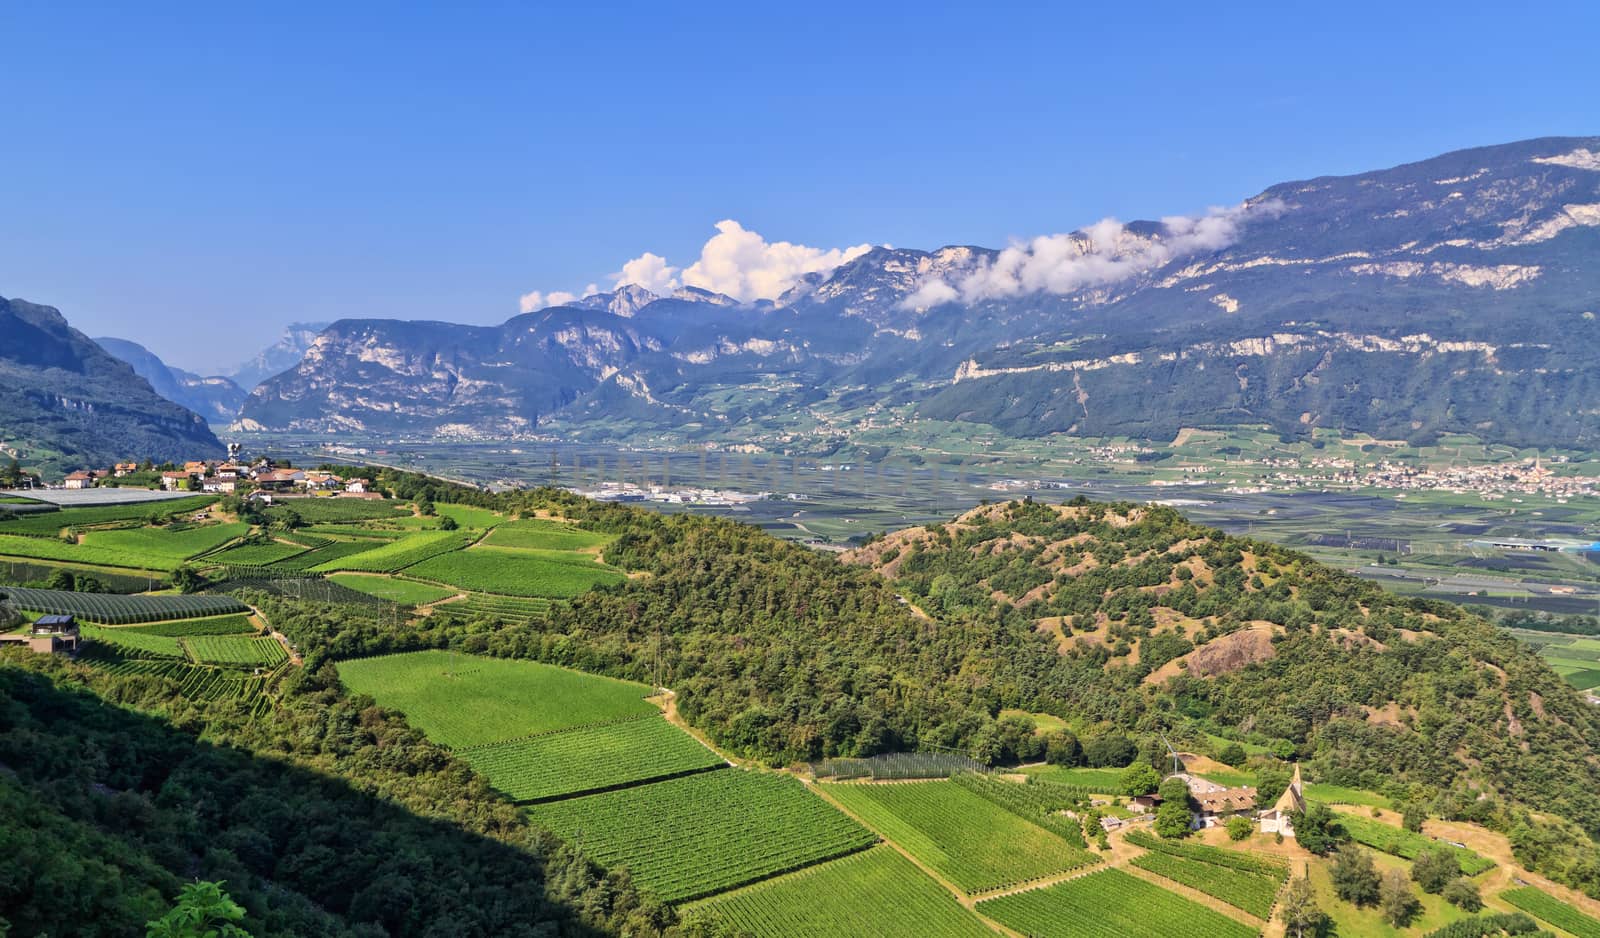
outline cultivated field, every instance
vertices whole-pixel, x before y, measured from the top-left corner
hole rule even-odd
[[[1468,849],[1453,847],[1424,835],[1397,828],[1372,819],[1346,814],[1338,814],[1338,820],[1355,841],[1379,851],[1413,860],[1425,852],[1443,847],[1455,853],[1464,875],[1473,876],[1495,866],[1494,862]]]
[[[439,651],[427,651],[343,661],[337,666],[342,680],[353,693],[372,695],[380,705],[402,712],[434,741],[453,748],[476,746],[580,726],[656,714],[658,709],[644,699],[651,689],[639,684],[590,675],[525,660],[497,659]]]
[[[549,599],[500,596],[480,593],[470,593],[466,599],[452,603],[445,607],[448,611],[471,615],[481,615],[501,622],[522,623],[545,620],[555,604]]]
[[[1107,869],[1041,889],[1021,892],[978,903],[978,911],[1020,933],[1037,938],[1253,938],[1259,931],[1117,869]]]
[[[666,901],[684,901],[709,895],[864,848],[875,841],[874,836],[788,776],[735,769],[723,769],[611,792],[534,805],[527,809],[533,822],[573,842],[581,841],[586,854],[608,868],[627,867],[640,888]]]
[[[284,499],[264,511],[267,516],[276,519],[287,517],[291,512],[308,524],[336,523],[397,518],[411,515],[409,508],[398,506],[393,502],[381,500],[325,497]]]
[[[399,539],[358,553],[332,560],[311,568],[315,572],[361,571],[383,573],[392,573],[440,554],[458,550],[471,542],[471,536],[455,532],[429,531],[407,535]]]
[[[951,781],[897,783],[829,783],[820,787],[862,820],[967,893],[972,894],[1018,884],[1096,862],[1092,854]]]
[[[485,546],[513,549],[540,549],[562,551],[574,551],[589,550],[600,547],[612,540],[611,536],[600,534],[557,522],[539,519],[530,519],[499,525],[487,537],[484,542]]]
[[[532,550],[509,550],[485,547],[477,547],[469,550],[435,556],[408,569],[408,575],[480,592],[561,599],[574,597],[596,586],[619,582],[625,577],[619,570],[597,564],[589,557],[568,552]]]
[[[242,523],[225,523],[181,528],[176,525],[158,528],[145,527],[91,532],[84,534],[82,546],[100,552],[115,552],[125,557],[122,566],[153,567],[160,569],[173,569],[187,559],[203,554],[247,533],[250,527]]]
[[[327,579],[349,589],[368,594],[384,601],[412,605],[431,603],[458,594],[456,590],[441,588],[434,585],[396,577],[350,573],[333,574]]]
[[[528,739],[461,750],[460,756],[488,779],[493,786],[515,800],[530,801],[591,792],[725,765],[724,760],[685,732],[657,715],[638,719],[549,733]]]
[[[92,622],[117,625],[247,612],[249,608],[232,597],[211,595],[180,595],[132,596],[4,587],[3,591],[18,608],[45,614],[70,614]]]
[[[120,631],[129,631],[162,636],[179,637],[226,635],[237,635],[258,632],[257,626],[245,614],[219,617],[192,619],[123,627]]]
[[[1581,911],[1531,886],[1504,891],[1499,897],[1506,902],[1578,938],[1600,938],[1600,920]]]
[[[691,909],[690,917],[701,911],[716,919],[764,938],[809,938],[813,936],[888,935],[907,933],[908,929],[925,938],[992,938],[994,933],[942,888],[889,846],[877,846],[843,858],[827,862],[711,900]]]
[[[183,638],[181,643],[191,659],[200,664],[246,667],[273,667],[287,660],[287,654],[282,645],[275,639],[233,635],[199,635]]]

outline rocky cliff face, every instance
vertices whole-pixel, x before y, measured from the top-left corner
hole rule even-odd
[[[866,393],[929,418],[981,422],[1016,437],[1058,433],[1170,436],[1184,424],[1265,422],[1290,435],[1324,426],[1418,440],[1456,431],[1519,444],[1594,444],[1600,431],[1594,408],[1600,321],[1600,138],[1554,138],[1464,151],[1382,171],[1280,184],[1231,209],[1196,218],[1097,226],[1000,250],[957,245],[930,251],[880,248],[800,283],[776,303],[745,306],[696,290],[661,299],[633,286],[482,330],[419,324],[337,323],[293,371],[265,384],[242,409],[245,427],[517,435],[543,424],[580,428],[621,418],[627,430],[673,428],[685,435],[762,437],[798,411],[835,418]]]
[[[118,359],[72,327],[57,309],[0,297],[0,440],[29,466],[50,470],[110,467],[115,461],[131,459],[180,460],[223,455],[223,448],[200,416],[162,397],[126,363]]]

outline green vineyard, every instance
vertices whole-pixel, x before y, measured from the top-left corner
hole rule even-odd
[[[1519,909],[1578,938],[1600,938],[1600,920],[1581,911],[1571,905],[1533,887],[1522,887],[1508,890],[1500,894],[1500,898]]]
[[[1012,886],[1096,862],[1095,856],[1037,825],[951,781],[895,783],[836,783],[820,785],[821,789],[870,826],[969,894]]]
[[[470,543],[472,536],[458,532],[429,531],[412,534],[358,553],[327,561],[310,569],[315,572],[359,571],[381,573],[392,573],[438,555],[456,551]]]
[[[535,805],[526,809],[534,823],[581,845],[587,854],[608,868],[627,867],[640,888],[666,901],[678,902],[702,897],[862,849],[876,840],[871,834],[790,777],[727,768],[632,788]]]
[[[249,705],[253,713],[259,714],[271,708],[266,692],[273,674],[256,675],[235,669],[199,667],[176,660],[156,660],[128,658],[100,649],[82,655],[83,662],[107,673],[120,676],[142,676],[173,681],[180,695],[193,700],[238,700]]]
[[[288,656],[282,644],[275,639],[233,635],[203,635],[184,638],[181,643],[191,659],[200,664],[243,667],[274,667],[288,660]]]
[[[1255,855],[1194,843],[1161,839],[1147,831],[1134,829],[1128,832],[1125,840],[1144,849],[1265,876],[1280,884],[1287,881],[1289,874],[1287,863],[1272,857]]]
[[[452,602],[439,608],[445,611],[468,616],[479,616],[510,624],[521,624],[546,621],[555,603],[550,599],[501,596],[479,593],[471,593],[463,600]]]
[[[112,646],[125,655],[132,657],[151,657],[185,659],[186,654],[178,638],[153,634],[135,629],[99,627],[91,624],[82,624],[80,628],[82,637],[87,640]]]
[[[1032,938],[1253,938],[1259,931],[1117,869],[1106,869],[1049,887],[1012,894],[977,904],[978,912]]]
[[[1494,862],[1468,849],[1449,845],[1421,834],[1390,826],[1379,821],[1349,814],[1338,814],[1338,821],[1355,841],[1374,849],[1413,861],[1424,852],[1445,847],[1455,853],[1463,873],[1470,877],[1496,866]]]
[[[1022,818],[1060,836],[1078,848],[1085,848],[1081,822],[1076,818],[1056,813],[1088,800],[1088,794],[1079,789],[1047,782],[1013,783],[983,773],[962,773],[951,777],[955,783]]]
[[[1263,919],[1270,916],[1281,882],[1269,877],[1161,852],[1153,851],[1133,858],[1132,865],[1196,890]]]
[[[197,595],[129,596],[8,587],[0,588],[19,609],[46,614],[70,614],[91,622],[113,625],[121,625],[248,612],[248,606],[229,596]]]
[[[234,635],[258,632],[258,628],[246,615],[234,615],[223,617],[173,621],[126,627],[117,632],[135,632],[179,638],[195,636]]]
[[[548,551],[514,550],[481,547],[470,550],[434,556],[407,569],[407,575],[469,590],[523,596],[563,599],[576,596],[594,587],[623,581],[624,577],[621,571],[595,563],[585,555]]]
[[[517,801],[530,801],[595,791],[725,765],[724,760],[683,731],[659,717],[651,717],[551,733],[529,739],[464,750],[459,754],[495,787]]]
[[[560,551],[575,551],[590,550],[603,546],[612,540],[611,536],[595,533],[562,523],[539,519],[529,519],[499,525],[484,539],[483,546],[513,549],[540,549]]]
[[[705,902],[690,909],[689,919],[700,913],[763,938],[809,938],[813,936],[890,935],[902,933],[911,922],[919,938],[992,938],[994,933],[947,892],[889,846],[877,846],[853,855],[827,862]]]
[[[645,685],[590,675],[525,660],[491,658],[440,651],[425,651],[343,661],[338,665],[339,675],[351,692],[372,695],[380,705],[404,713],[410,722],[439,744],[459,748],[499,742],[573,727],[657,714],[659,710],[643,698],[651,691]]]
[[[284,499],[264,511],[267,516],[275,520],[287,518],[291,513],[308,524],[322,524],[387,519],[411,516],[411,511],[386,500],[320,497]]]
[[[342,573],[330,575],[329,579],[336,584],[355,591],[365,593],[383,601],[411,605],[417,605],[435,602],[456,595],[458,591],[398,577],[368,574]]]

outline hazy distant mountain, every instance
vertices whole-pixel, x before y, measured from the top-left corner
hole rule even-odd
[[[225,375],[247,392],[265,380],[294,367],[300,360],[320,332],[327,327],[328,323],[294,323],[287,326],[277,342],[260,352],[250,360],[242,363]]]
[[[162,397],[125,362],[113,356],[71,326],[57,309],[0,297],[0,443],[19,452],[29,468],[109,468],[115,460],[148,457],[159,461],[222,455],[223,448],[201,417]]]
[[[1103,225],[1018,250],[957,246],[930,251],[879,248],[800,284],[774,304],[742,306],[709,294],[653,298],[636,286],[484,328],[373,321],[335,323],[296,366],[256,389],[241,411],[246,426],[493,437],[539,428],[616,435],[667,429],[690,439],[743,439],[802,449],[837,445],[864,413],[968,421],[1018,437],[1063,433],[1169,438],[1183,425],[1266,422],[1287,436],[1325,427],[1421,440],[1456,431],[1519,444],[1593,445],[1600,433],[1595,405],[1600,378],[1600,138],[1552,138],[1458,152],[1387,170],[1276,185],[1231,211],[1187,222]]]
[[[212,422],[225,424],[235,419],[247,393],[231,380],[222,376],[205,377],[169,365],[140,344],[128,340],[110,337],[101,337],[93,340],[111,354],[132,366],[135,372],[147,380],[158,394],[195,412]]]

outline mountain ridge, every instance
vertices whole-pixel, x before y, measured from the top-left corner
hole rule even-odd
[[[69,324],[59,310],[17,299],[0,298],[0,439],[30,467],[107,469],[116,461],[128,459],[180,460],[223,455],[223,447],[200,416],[159,396],[149,382]]]
[[[1600,163],[1598,138],[1551,138],[1462,150],[1384,170],[1279,183],[1236,206],[1191,219],[1100,225],[999,249],[952,245],[928,251],[881,247],[798,283],[774,303],[739,304],[682,290],[663,298],[633,286],[510,319],[466,357],[439,359],[434,381],[407,390],[404,373],[382,374],[381,361],[426,358],[430,340],[393,320],[378,344],[349,345],[339,329],[318,339],[320,351],[258,387],[240,410],[243,429],[450,435],[485,438],[556,432],[579,435],[671,432],[688,441],[772,436],[803,414],[835,415],[828,398],[871,387],[919,417],[982,424],[1018,438],[1059,434],[1170,437],[1182,425],[1248,422],[1294,437],[1324,427],[1420,440],[1455,431],[1522,445],[1585,444],[1600,436],[1600,419],[1587,403],[1600,389],[1585,363],[1600,349],[1600,326],[1594,318],[1600,275],[1586,260],[1600,250]],[[375,376],[400,393],[393,408],[352,407]],[[595,395],[614,401],[623,392],[635,402],[606,427]],[[548,322],[539,341],[528,341],[526,315]],[[617,317],[577,325],[563,309]],[[799,432],[799,447],[838,444]]]

